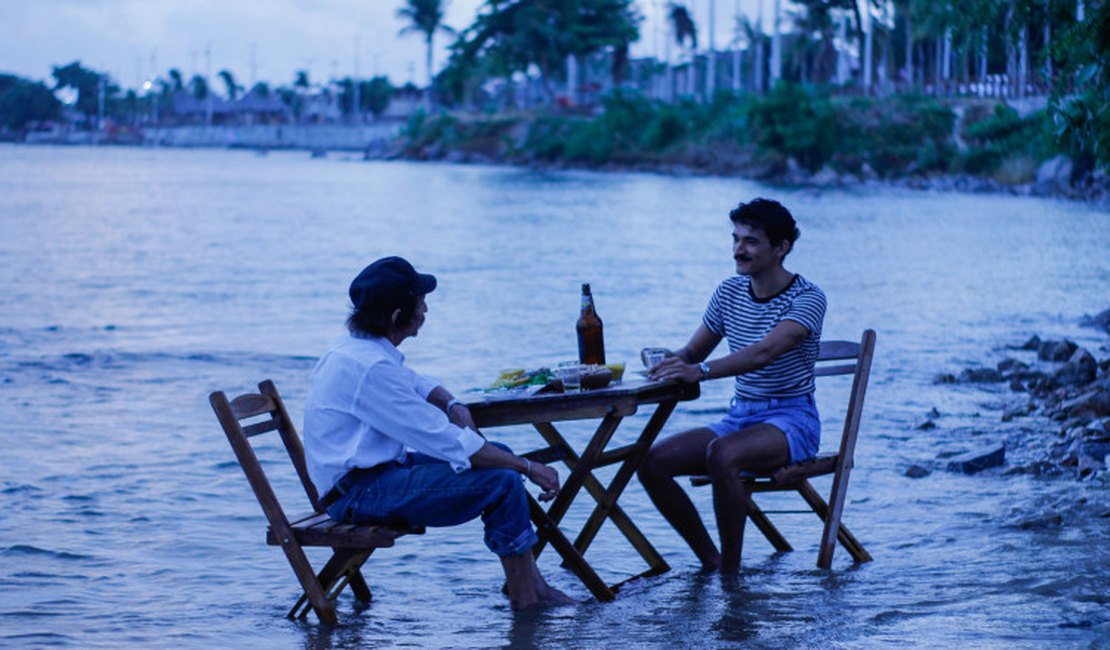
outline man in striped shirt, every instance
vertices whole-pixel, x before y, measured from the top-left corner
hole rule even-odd
[[[784,268],[783,262],[801,233],[789,211],[775,200],[755,199],[730,211],[737,274],[723,281],[710,299],[701,324],[686,345],[649,369],[651,380],[695,382],[734,375],[736,391],[727,414],[721,421],[670,436],[653,446],[638,471],[642,483],[658,509],[688,543],[706,570],[738,572],[748,497],[740,472],[766,473],[784,465],[813,457],[818,449],[820,424],[814,400],[814,369],[826,304],[825,295],[816,285]],[[675,476],[709,474],[722,551],[718,552],[692,502],[675,480]],[[724,337],[728,342],[728,355],[706,360]]]

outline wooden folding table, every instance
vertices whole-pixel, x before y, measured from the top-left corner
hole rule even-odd
[[[699,395],[698,384],[650,382],[637,380],[598,389],[570,393],[525,395],[495,398],[472,397],[466,402],[479,428],[526,424],[533,425],[548,445],[520,455],[542,463],[563,462],[570,471],[558,495],[546,509],[530,495],[531,514],[540,540],[534,550],[537,557],[548,542],[562,556],[565,565],[579,577],[594,596],[603,601],[612,600],[617,589],[627,580],[666,572],[669,566],[617,502],[625,488],[678,402],[696,399]],[[648,570],[613,585],[606,584],[583,557],[606,519],[610,519],[648,564]],[[572,544],[558,526],[583,486],[597,504]],[[624,418],[637,412],[639,406],[655,406],[648,422],[632,444],[605,450]],[[600,418],[597,428],[580,455],[555,427],[554,422]],[[592,473],[595,469],[619,463],[615,476],[607,487]]]

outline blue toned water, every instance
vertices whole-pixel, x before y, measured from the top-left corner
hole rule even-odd
[[[1110,508],[1106,480],[986,473],[970,477],[944,472],[942,456],[1006,442],[1011,466],[1036,457],[1052,441],[1057,425],[1034,419],[999,422],[1000,408],[1022,400],[1003,388],[933,385],[934,374],[1002,359],[1005,346],[1030,336],[1070,337],[1106,358],[1107,339],[1076,321],[1110,306],[1110,214],[1078,204],[1036,199],[876,190],[822,192],[769,189],[747,181],[395,163],[230,151],[1,147],[0,152],[0,510],[0,645],[16,647],[601,647],[837,647],[1106,647],[1110,638]],[[732,269],[726,211],[735,201],[763,194],[779,197],[797,214],[804,234],[787,265],[824,287],[829,299],[826,338],[856,338],[865,326],[879,330],[878,354],[844,519],[876,559],[855,567],[839,548],[832,572],[815,569],[816,517],[786,517],[781,527],[798,552],[779,555],[751,528],[739,578],[697,575],[694,559],[633,482],[622,503],[674,568],[668,575],[631,583],[614,603],[598,603],[546,552],[540,564],[553,583],[585,602],[549,612],[513,615],[501,594],[500,564],[484,548],[478,523],[432,532],[376,554],[367,567],[375,602],[358,613],[347,595],[338,607],[345,625],[335,630],[282,618],[298,592],[281,552],[263,544],[264,519],[206,402],[209,390],[246,391],[262,378],[274,378],[299,422],[312,361],[342,329],[348,281],[368,260],[400,253],[440,278],[424,331],[402,347],[411,363],[457,391],[489,383],[502,367],[533,367],[574,357],[579,283],[591,281],[605,325],[609,358],[633,364],[642,345],[680,345],[695,328],[709,293]],[[608,524],[588,555],[609,579],[642,570],[639,559]],[[716,418],[729,394],[728,382],[715,382],[674,414],[669,432]],[[828,429],[845,386],[832,383],[818,393]],[[537,441],[527,429],[490,432],[519,449]],[[1059,525],[1021,526],[1047,510],[1060,514]],[[915,429],[934,406],[942,413],[935,430]],[[912,463],[937,469],[923,479],[903,475]],[[568,436],[580,440],[588,430],[569,426]],[[708,513],[708,490],[693,495]],[[278,487],[294,496],[288,475]]]

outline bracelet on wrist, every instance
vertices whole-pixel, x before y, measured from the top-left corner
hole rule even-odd
[[[525,463],[525,469],[523,473],[524,476],[530,478],[531,471],[532,467],[530,460],[526,458],[522,458]]]
[[[452,399],[446,404],[445,412],[449,415],[453,408],[457,406],[463,406],[463,403],[457,399]]]
[[[704,361],[699,364],[702,375],[701,379],[706,381],[709,377],[710,371],[708,362]]]

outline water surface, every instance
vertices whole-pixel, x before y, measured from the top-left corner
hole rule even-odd
[[[1110,520],[1106,481],[1004,474],[1051,443],[1057,424],[1033,419],[1000,424],[1000,409],[1024,399],[1002,388],[933,385],[936,373],[996,362],[1028,336],[1070,337],[1105,358],[1107,339],[1076,321],[1110,306],[1110,214],[1080,204],[1038,199],[882,190],[828,191],[773,189],[743,180],[468,167],[228,151],[1,147],[0,168],[0,439],[7,452],[0,483],[0,645],[39,647],[375,647],[596,647],[614,642],[653,647],[937,647],[1105,647],[1110,636]],[[642,345],[680,346],[696,327],[710,292],[732,270],[727,212],[738,200],[773,195],[793,210],[804,232],[786,266],[819,284],[829,297],[825,338],[856,338],[866,326],[878,330],[878,353],[844,519],[876,559],[857,566],[838,548],[832,572],[815,569],[817,518],[786,515],[780,527],[798,551],[779,555],[750,527],[739,578],[699,576],[693,556],[654,511],[635,480],[621,502],[672,565],[670,574],[629,584],[614,603],[599,603],[547,552],[540,560],[546,575],[584,604],[537,614],[513,615],[500,594],[500,563],[483,548],[479,523],[432,532],[377,553],[366,568],[376,601],[357,613],[348,594],[338,608],[345,625],[335,630],[282,618],[298,591],[282,553],[263,544],[264,519],[206,402],[209,390],[246,391],[263,378],[274,378],[298,422],[313,360],[342,329],[349,278],[376,256],[400,253],[439,278],[424,331],[401,347],[411,364],[457,391],[486,384],[504,367],[538,367],[574,357],[579,283],[592,282],[611,360],[634,364]],[[611,580],[644,568],[620,535],[607,524],[587,556]],[[943,472],[943,456],[1007,442],[1008,467],[971,477]],[[680,406],[667,427],[671,433],[718,416],[731,390],[727,380],[706,384],[701,400]],[[828,432],[847,387],[834,381],[818,388]],[[517,428],[490,432],[520,450],[538,442],[534,432]],[[1050,509],[1063,523],[1023,528],[1020,523]],[[935,431],[915,429],[934,406],[942,413]],[[921,480],[903,475],[912,463],[937,470]],[[276,481],[299,511],[291,475]],[[585,498],[567,519],[569,528],[587,515]],[[694,499],[708,513],[709,490],[697,490]],[[587,437],[584,425],[565,428],[572,440]],[[280,467],[279,449],[263,452]]]

